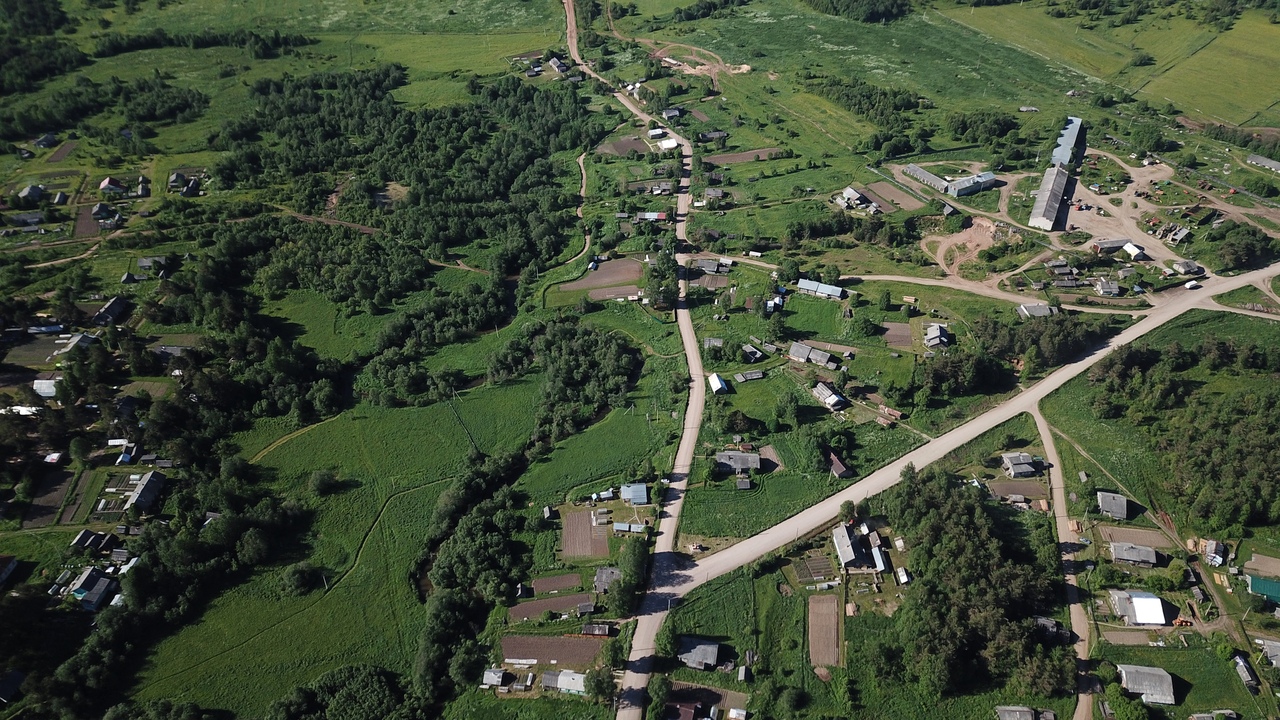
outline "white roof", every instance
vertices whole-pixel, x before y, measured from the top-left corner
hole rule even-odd
[[[1160,598],[1148,592],[1132,591],[1128,594],[1133,605],[1136,624],[1143,625],[1163,625],[1166,621],[1163,602]]]
[[[728,386],[725,380],[717,373],[714,373],[708,377],[708,381],[713,393],[720,392],[728,390]]]
[[[670,150],[675,149],[679,146],[679,142],[677,140],[668,138],[663,140],[659,143],[659,147],[663,150]]]

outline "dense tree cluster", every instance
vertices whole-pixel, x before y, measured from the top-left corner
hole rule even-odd
[[[519,337],[512,339],[491,361],[489,377],[500,380],[525,374],[537,366],[546,374],[535,418],[534,443],[556,442],[575,433],[593,421],[609,407],[621,407],[642,363],[636,351],[618,337],[582,325],[573,317],[545,322],[530,323]]]
[[[928,361],[917,365],[913,375],[912,384],[915,394],[914,404],[918,407],[925,407],[935,399],[944,400],[973,394],[998,392],[1008,389],[1012,379],[1009,368],[994,357],[978,349],[955,348]]]
[[[897,19],[906,15],[912,10],[910,0],[805,0],[806,4],[818,11],[827,14],[850,18],[862,22],[871,23]]]
[[[421,251],[384,233],[368,234],[340,225],[303,222],[289,218],[263,217],[247,221],[254,231],[274,234],[279,239],[268,265],[259,272],[257,279],[267,293],[275,295],[291,289],[315,290],[352,311],[372,312],[388,307],[391,303],[426,287],[431,273],[431,267]]]
[[[1272,470],[1280,459],[1280,453],[1271,440],[1280,429],[1280,391],[1269,385],[1224,393],[1201,390],[1201,383],[1187,375],[1195,369],[1251,375],[1280,373],[1280,350],[1265,345],[1224,341],[1209,336],[1193,349],[1174,343],[1160,349],[1126,346],[1118,349],[1089,371],[1095,415],[1101,419],[1124,418],[1144,431],[1153,449],[1167,458],[1173,474],[1166,476],[1162,489],[1185,514],[1209,531],[1240,533],[1244,527],[1280,523],[1280,485]]]
[[[208,97],[194,89],[176,87],[159,78],[143,78],[129,83],[114,77],[98,84],[85,76],[78,76],[72,87],[54,92],[47,97],[0,111],[0,137],[18,138],[53,129],[72,127],[87,127],[86,120],[114,107],[132,122],[161,121],[188,122],[198,117],[208,105]]]
[[[357,390],[376,403],[386,405],[428,405],[450,397],[464,380],[457,373],[426,368],[423,361],[439,348],[472,336],[483,330],[493,330],[510,315],[510,292],[500,280],[488,279],[483,287],[473,283],[451,292],[434,289],[419,301],[420,305],[389,322],[380,334],[375,353],[357,380]]]
[[[711,17],[719,11],[727,9],[746,5],[749,0],[698,0],[693,4],[688,6],[675,9],[672,14],[674,20],[685,22]]]
[[[85,63],[87,57],[72,44],[66,41],[52,38],[9,34],[0,34],[0,92],[9,95],[33,91],[44,80],[70,72]]]
[[[359,173],[381,185],[393,180],[409,186],[408,196],[389,207],[363,200],[341,205],[343,217],[384,228],[400,238],[411,238],[432,257],[445,260],[449,249],[483,242],[493,248],[491,268],[504,276],[528,266],[543,267],[561,252],[575,223],[576,198],[561,187],[550,157],[560,150],[584,146],[604,135],[606,121],[589,111],[572,86],[541,90],[509,77],[488,86],[471,85],[476,101],[467,105],[411,110],[395,102],[391,92],[406,81],[406,70],[398,65],[373,70],[258,81],[250,89],[256,112],[227,125],[212,141],[214,146],[233,151],[213,169],[223,184],[248,186],[290,181],[315,173]],[[270,130],[279,140],[269,145],[254,141],[261,130]]]
[[[1235,145],[1275,160],[1280,160],[1280,135],[1256,133],[1236,127],[1215,123],[1207,123],[1203,129],[1203,133],[1208,137]]]
[[[880,150],[887,156],[902,155],[914,148],[907,136],[911,125],[909,114],[920,107],[920,97],[907,89],[879,87],[859,78],[828,78],[813,85],[813,91],[838,105],[875,123],[878,131],[868,141],[870,150]]]
[[[1005,137],[1019,128],[1019,123],[1012,115],[998,110],[982,109],[973,111],[948,113],[943,122],[943,127],[956,139],[971,143],[987,144]]]
[[[244,29],[221,32],[207,29],[200,32],[171,34],[162,28],[155,28],[149,32],[131,35],[112,32],[99,37],[93,51],[93,56],[99,58],[110,57],[136,51],[169,47],[196,49],[216,47],[243,47],[255,60],[275,57],[280,51],[315,43],[313,39],[300,35],[283,35],[277,30],[266,36]]]
[[[345,666],[324,674],[311,683],[296,689],[292,694],[273,703],[266,720],[326,720],[330,718],[343,718],[347,720],[377,720],[414,717],[402,711],[406,695],[397,676],[385,669],[368,666]]]
[[[884,497],[884,504],[896,530],[905,534],[910,550],[910,564],[915,577],[893,619],[898,632],[897,640],[882,640],[865,653],[880,678],[904,677],[914,679],[929,696],[959,695],[994,682],[1020,693],[1056,695],[1073,691],[1075,679],[1074,658],[1066,647],[1050,648],[1041,644],[1031,617],[1050,612],[1058,594],[1059,566],[1056,540],[1046,517],[1029,516],[1033,524],[1026,536],[1018,536],[1023,524],[1000,517],[978,489],[956,482],[934,467],[919,474],[910,466],[903,473],[903,482]]]
[[[1046,317],[1034,317],[1018,323],[1003,322],[991,317],[980,317],[972,325],[973,335],[988,352],[998,357],[1032,357],[1037,364],[1056,366],[1064,364],[1096,346],[1115,331],[1116,326],[1112,316],[1095,316],[1083,318],[1074,314],[1060,313]]]
[[[1215,244],[1215,250],[1223,270],[1240,270],[1256,268],[1270,263],[1280,256],[1280,246],[1260,228],[1229,220],[1205,232],[1202,239]]]
[[[908,218],[900,222],[890,222],[878,216],[860,217],[841,212],[834,212],[825,217],[791,221],[786,227],[786,237],[789,241],[798,243],[807,240],[822,240],[848,234],[855,241],[877,244],[886,247],[896,247],[915,244],[920,237],[915,218]]]

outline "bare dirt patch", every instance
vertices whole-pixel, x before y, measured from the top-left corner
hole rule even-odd
[[[761,471],[769,471],[780,470],[785,468],[778,453],[772,445],[768,445],[760,448],[759,453],[762,459],[772,464],[771,466],[766,463],[762,463]]]
[[[627,284],[633,284],[643,276],[643,264],[630,258],[607,261],[600,264],[597,270],[589,272],[580,279],[560,285],[558,289],[562,291],[575,291],[609,287]]]
[[[923,207],[924,203],[904,191],[891,183],[882,181],[870,184],[867,188],[880,197],[891,201],[904,210],[911,211]],[[882,209],[888,209],[883,204]]]
[[[808,608],[810,663],[816,667],[839,666],[840,662],[838,625],[839,621],[838,606],[838,598],[834,595],[814,595],[809,597]]]
[[[637,297],[640,291],[638,287],[633,285],[606,288],[600,288],[589,291],[588,296],[594,300],[608,300],[622,298]]]
[[[823,581],[837,576],[834,565],[829,556],[823,555],[815,555],[795,561],[795,567],[798,579],[803,582]]]
[[[559,596],[518,604],[508,610],[511,620],[516,621],[538,619],[546,612],[561,613],[576,609],[579,604],[590,602],[592,597],[585,593],[574,594]]]
[[[533,664],[544,665],[552,664],[580,668],[587,668],[599,653],[604,641],[603,638],[526,636],[510,635],[502,639],[503,658],[508,662],[533,660]]]
[[[534,579],[531,584],[535,594],[541,594],[579,588],[582,584],[582,579],[580,574],[575,573],[550,577],[538,578]]]
[[[627,155],[633,150],[639,153],[644,154],[649,152],[649,146],[637,136],[632,136],[610,142],[601,144],[596,148],[596,152],[600,154],[609,154],[622,157]]]
[[[1130,631],[1109,631],[1103,633],[1105,639],[1109,642],[1116,645],[1139,646],[1147,646],[1151,641],[1150,634],[1146,632]]]
[[[609,553],[608,546],[608,526],[593,526],[591,513],[587,511],[564,514],[563,525],[563,553],[565,557],[607,557]]]
[[[74,233],[75,237],[90,237],[98,234],[99,230],[97,222],[92,215],[92,207],[87,205],[80,208],[76,218]]]
[[[60,162],[65,159],[75,150],[78,145],[78,141],[69,141],[60,146],[56,151],[47,158],[46,162],[50,164],[55,164]]]
[[[1248,569],[1255,570],[1264,575],[1275,577],[1280,577],[1280,559],[1262,555],[1254,554],[1250,560],[1244,565]]]
[[[701,122],[709,122],[710,118],[706,114],[699,110],[695,109],[691,109],[690,113],[693,117]]]
[[[37,487],[36,493],[24,516],[22,526],[26,528],[44,527],[58,522],[58,512],[74,477],[73,473],[65,469],[57,469],[46,474]]]
[[[1029,481],[1004,481],[989,483],[989,488],[993,494],[1003,497],[1009,495],[1022,495],[1029,498],[1047,497],[1046,487],[1041,483]]]
[[[768,159],[773,154],[779,152],[779,148],[773,147],[748,151],[744,151],[735,153],[728,153],[710,156],[704,158],[705,162],[715,165],[723,165],[755,161]]]
[[[1173,546],[1164,534],[1156,530],[1133,528],[1126,528],[1111,526],[1104,526],[1101,530],[1102,535],[1108,542],[1124,542],[1156,548],[1167,548]]]
[[[729,278],[724,276],[705,276],[692,283],[708,289],[717,289],[727,287],[729,283]]]
[[[886,331],[884,338],[887,345],[893,347],[911,347],[912,343],[912,333],[910,323],[888,322],[883,322],[882,324]]]
[[[957,274],[961,265],[977,258],[979,252],[995,244],[995,224],[989,220],[981,217],[975,217],[969,227],[956,234],[937,237],[927,237],[922,242],[938,241],[934,256],[949,274]],[[950,251],[951,257],[947,257]]]

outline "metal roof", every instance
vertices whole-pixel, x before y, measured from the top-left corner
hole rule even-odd
[[[796,283],[800,290],[838,298],[842,298],[844,294],[844,288],[807,279],[801,279]]]
[[[1077,117],[1068,117],[1067,125],[1061,132],[1058,142],[1051,156],[1051,162],[1055,164],[1070,165],[1074,151],[1079,142],[1079,135],[1082,128],[1082,120]]]
[[[1117,664],[1117,669],[1121,678],[1121,684],[1127,691],[1141,696],[1143,702],[1150,703],[1171,705],[1175,703],[1172,678],[1168,672],[1161,668],[1144,666]]]
[[[1055,165],[1047,170],[1038,191],[1029,222],[1031,227],[1049,231],[1053,229],[1062,203],[1066,185],[1070,175],[1064,167]]]

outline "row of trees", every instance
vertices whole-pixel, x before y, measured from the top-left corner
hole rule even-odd
[[[805,0],[805,2],[819,12],[849,18],[863,22],[872,23],[897,19],[906,15],[912,10],[910,0]]]
[[[315,40],[299,34],[283,35],[277,30],[265,36],[249,30],[241,29],[221,32],[208,29],[199,32],[171,34],[162,28],[157,28],[145,33],[130,35],[112,32],[99,37],[93,51],[94,58],[104,58],[142,50],[175,47],[198,49],[217,47],[243,47],[255,60],[276,57],[283,49],[286,53],[293,48],[313,44]]]

